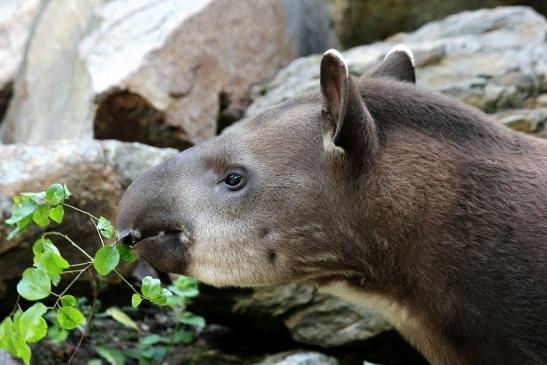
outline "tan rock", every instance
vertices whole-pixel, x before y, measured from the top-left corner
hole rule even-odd
[[[241,116],[248,99],[249,88],[268,79],[280,68],[294,58],[306,53],[324,50],[332,36],[322,0],[288,1],[269,0],[251,1],[225,0],[167,1],[137,0],[129,2],[122,0],[56,0],[48,3],[41,15],[25,56],[25,65],[16,82],[14,98],[2,127],[1,138],[5,143],[21,142],[38,143],[53,139],[94,137],[142,141],[153,145],[184,147],[215,135],[219,116],[229,122]]]
[[[32,23],[39,9],[40,0],[4,0],[0,2],[0,122],[3,117],[12,94],[12,85],[15,75],[23,57],[24,48],[30,32]]]

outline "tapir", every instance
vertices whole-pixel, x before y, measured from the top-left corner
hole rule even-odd
[[[129,243],[160,270],[189,275],[214,286],[252,287],[286,283],[304,283],[380,311],[431,364],[547,364],[547,142],[506,128],[480,111],[455,100],[416,86],[413,54],[405,46],[392,48],[384,60],[357,79],[351,76],[342,54],[331,49],[322,56],[320,67],[320,89],[279,104],[254,117],[234,124],[220,135],[184,151],[143,173],[131,184],[121,199],[117,223],[120,240]]]

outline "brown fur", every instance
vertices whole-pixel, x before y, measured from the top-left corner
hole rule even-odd
[[[310,282],[364,304],[370,302],[388,316],[406,337],[434,364],[547,364],[547,143],[497,125],[484,114],[461,103],[416,87],[413,82],[414,68],[398,51],[381,65],[355,82],[348,76],[342,59],[332,53],[324,55],[321,72],[322,91],[283,103],[257,117],[230,128],[223,135],[188,150],[149,171],[136,180],[122,198],[118,222],[123,238],[137,242],[136,248],[162,269],[191,275],[216,286],[252,286],[290,282]],[[222,178],[236,169],[248,180],[243,190],[227,191]],[[171,234],[155,235],[165,230]]]

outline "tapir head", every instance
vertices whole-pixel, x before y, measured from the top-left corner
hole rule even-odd
[[[395,48],[380,65],[361,80],[354,81],[341,54],[333,50],[326,52],[321,60],[320,91],[281,104],[251,119],[243,121],[227,129],[219,136],[184,151],[140,175],[130,186],[121,199],[117,224],[121,239],[134,245],[135,249],[161,270],[193,276],[204,282],[218,286],[253,286],[286,282],[319,280],[334,276],[350,274],[352,267],[346,264],[357,252],[352,242],[359,238],[359,216],[364,208],[359,194],[374,166],[375,157],[379,152],[379,138],[375,124],[360,94],[357,84],[369,78],[394,82],[414,82],[413,56],[404,48]]]

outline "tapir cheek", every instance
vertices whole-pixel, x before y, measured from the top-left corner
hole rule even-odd
[[[134,247],[133,249],[149,261],[159,270],[166,272],[181,274],[185,274],[187,268],[188,258],[188,252],[186,247],[180,238],[180,233],[171,233],[169,234],[162,234],[147,238],[139,242]]]

